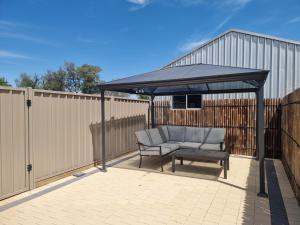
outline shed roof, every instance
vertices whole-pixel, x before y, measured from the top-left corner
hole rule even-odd
[[[154,95],[156,96],[180,94],[198,94],[221,93],[244,92],[253,92],[260,88],[264,83],[267,77],[269,71],[263,70],[234,67],[223,66],[204,64],[192,64],[194,65],[189,65],[166,68],[161,69],[145,73],[124,78],[105,83],[100,85],[100,89],[123,92],[134,94]]]

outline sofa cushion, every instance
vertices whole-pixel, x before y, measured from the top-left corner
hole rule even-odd
[[[172,141],[168,141],[167,143],[171,144],[175,144],[179,145],[184,142]]]
[[[220,144],[210,144],[204,143],[206,144],[202,144],[200,147],[200,150],[213,150],[220,151]]]
[[[164,143],[159,146],[161,146],[165,148],[168,148],[172,151],[176,150],[180,148],[180,145],[176,143]]]
[[[190,127],[186,127],[185,140],[185,142],[191,142],[202,143],[204,139],[204,130],[206,129],[202,128]]]
[[[150,142],[151,140],[152,145],[158,145],[163,143],[164,142],[162,138],[158,129],[159,128],[154,128],[152,129],[148,129],[147,131],[150,137]]]
[[[205,128],[204,137],[204,143],[213,144],[218,144],[225,141],[224,140],[226,130],[223,128]]]
[[[136,131],[135,134],[137,138],[138,142],[144,145],[148,145],[148,146],[152,145],[150,139],[150,138],[147,132],[145,131],[147,130],[139,130],[141,131]]]
[[[168,131],[167,126],[161,126],[158,128],[161,136],[164,142],[168,142],[169,140],[169,135]]]
[[[159,148],[157,147],[150,147],[145,150],[141,151],[141,155],[145,155],[146,157],[146,155],[155,156],[159,156],[160,154]],[[167,154],[169,153],[173,151],[169,148],[167,147],[163,147],[161,148],[162,154],[163,155]]]
[[[180,144],[181,149],[182,148],[186,148],[199,149],[201,145],[201,143],[191,142],[183,142],[181,143]]]
[[[168,126],[169,137],[170,139],[168,140],[173,141],[184,142],[185,133],[186,127],[182,126]]]

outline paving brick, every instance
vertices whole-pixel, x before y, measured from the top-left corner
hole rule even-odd
[[[186,225],[209,224],[218,225],[241,224],[271,224],[269,200],[257,197],[258,185],[258,165],[256,161],[244,158],[232,157],[230,171],[228,171],[228,179],[224,181],[222,177],[215,181],[187,177],[166,175],[162,173],[147,172],[138,170],[129,170],[118,168],[109,168],[107,173],[96,173],[53,191],[0,212],[0,225],[59,225],[63,224],[70,225],[84,224],[89,225],[95,224],[112,225],[159,225],[163,224],[170,225]],[[275,167],[278,174],[278,180],[281,190],[284,190],[283,197],[287,212],[291,224],[299,224],[300,218],[299,209],[281,163],[279,160],[274,160]],[[0,202],[0,207],[39,193],[64,182],[75,178],[69,177],[26,193],[22,194]],[[89,169],[87,173],[96,169]]]

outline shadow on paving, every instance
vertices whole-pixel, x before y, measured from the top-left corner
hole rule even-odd
[[[95,169],[79,177],[75,177],[71,179],[50,187],[42,190],[33,194],[30,194],[29,192],[29,196],[24,197],[8,203],[4,205],[0,206],[0,212],[4,211],[11,208],[19,205],[29,201],[37,198],[54,191],[64,187],[80,180],[101,171],[101,169],[97,168],[95,168]]]
[[[288,218],[281,191],[280,188],[273,160],[265,160],[266,174],[268,186],[269,202],[270,205],[271,219],[272,224],[285,225],[289,224]]]
[[[183,161],[183,165],[180,165],[179,160],[176,160],[176,171],[174,174],[172,171],[172,166],[171,157],[163,157],[164,170],[163,174],[167,174],[171,175],[188,177],[195,178],[203,179],[212,180],[216,181],[219,177],[219,176],[223,176],[223,170],[221,166],[215,162],[213,163],[207,161],[199,162]],[[130,154],[124,158],[120,158],[107,165],[112,166],[118,168],[134,170],[142,171],[147,172],[161,173],[160,160],[158,157],[143,157],[142,165],[139,169],[139,154],[135,152]]]
[[[241,224],[245,225],[252,224],[260,224],[285,225],[289,225],[288,218],[281,191],[279,185],[277,176],[273,160],[265,160],[266,175],[268,198],[257,197],[257,193],[259,192],[259,175],[258,171],[257,162],[253,161],[251,163],[247,180],[246,189],[246,196],[244,202],[244,208],[242,214],[242,220]]]

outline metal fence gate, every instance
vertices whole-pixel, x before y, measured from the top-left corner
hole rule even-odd
[[[26,170],[29,163],[28,140],[26,129],[28,129],[28,111],[26,103],[27,95],[26,89],[21,89],[5,88],[1,87],[0,90],[0,200],[25,191],[29,189],[29,172]]]

